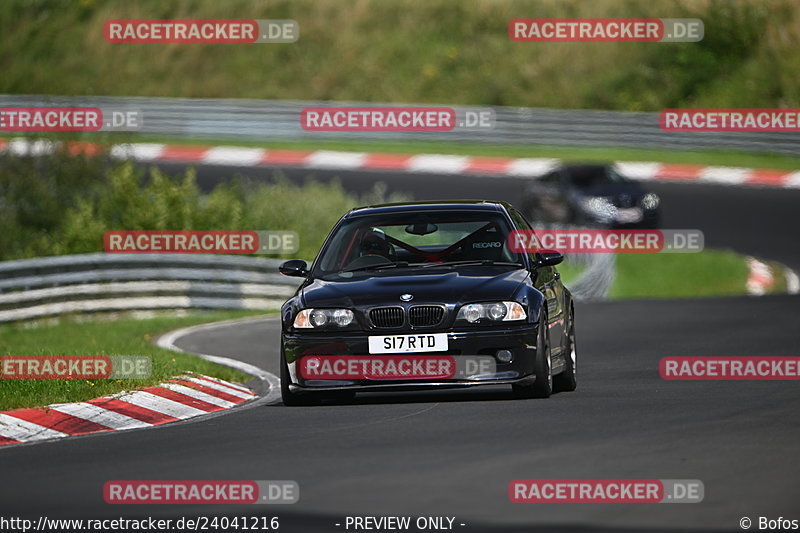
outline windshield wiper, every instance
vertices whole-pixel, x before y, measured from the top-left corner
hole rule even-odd
[[[479,265],[504,266],[512,266],[523,267],[524,265],[518,262],[498,261],[487,259],[474,259],[472,260],[464,260],[452,261],[437,263],[430,263],[426,264],[421,268],[431,268],[445,266]]]
[[[340,272],[350,272],[370,270],[379,270],[393,268],[397,268],[408,267],[410,263],[403,261],[394,263],[383,263],[375,265],[367,265],[348,269],[344,269]]]

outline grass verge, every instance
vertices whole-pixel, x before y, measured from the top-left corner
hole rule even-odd
[[[609,299],[689,298],[740,295],[747,294],[746,285],[749,271],[744,256],[728,250],[712,250],[708,249],[698,253],[688,254],[618,254],[616,260],[616,276],[609,294]],[[558,266],[562,279],[567,286],[576,281],[582,273],[583,268],[568,264]],[[781,292],[785,290],[786,282],[778,282],[773,288],[773,292]]]
[[[159,317],[148,319],[123,318],[112,323],[100,320],[84,322],[63,319],[54,325],[31,323],[0,325],[0,354],[9,355],[144,355],[152,357],[152,375],[149,379],[107,380],[73,380],[51,379],[34,380],[0,379],[0,410],[49,405],[53,403],[78,402],[144,386],[151,386],[184,372],[191,371],[235,382],[246,382],[250,377],[242,372],[207,361],[193,355],[162,349],[153,345],[153,341],[158,335],[174,329],[209,322],[255,315],[252,311],[227,311],[223,312],[194,313],[183,317]]]
[[[652,298],[686,298],[737,295],[746,294],[746,283],[749,271],[743,256],[729,250],[705,250],[699,253],[687,254],[620,254],[617,259],[617,272],[610,294],[611,299]]]

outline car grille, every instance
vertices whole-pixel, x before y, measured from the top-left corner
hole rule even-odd
[[[430,327],[435,326],[441,323],[445,312],[443,307],[438,305],[417,305],[408,309],[408,324],[413,327]],[[369,311],[369,318],[374,327],[379,328],[397,328],[402,327],[405,323],[405,316],[406,310],[398,306],[386,307],[375,308]]]
[[[439,306],[415,306],[410,308],[409,313],[409,322],[411,326],[419,327],[424,326],[434,326],[440,323],[444,314],[444,309]]]
[[[625,208],[633,207],[634,203],[633,199],[631,195],[625,194],[621,194],[615,199],[616,201],[611,200],[613,205],[614,203],[616,207]]]
[[[370,310],[369,317],[374,326],[380,328],[393,328],[402,327],[404,320],[404,310],[400,307],[383,307]]]

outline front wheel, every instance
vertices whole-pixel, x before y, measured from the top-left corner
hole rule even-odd
[[[567,392],[576,390],[577,384],[577,358],[575,334],[574,315],[574,308],[571,307],[569,316],[567,340],[566,352],[567,356],[565,364],[565,370],[554,377],[555,390],[559,392],[563,391]]]
[[[516,396],[522,398],[547,398],[551,396],[553,389],[553,380],[549,341],[548,319],[544,311],[542,313],[537,338],[536,357],[534,368],[536,378],[533,384],[527,385],[513,385],[513,389]]]

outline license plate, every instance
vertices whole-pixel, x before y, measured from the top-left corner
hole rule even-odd
[[[617,221],[625,223],[633,223],[641,221],[643,217],[643,211],[639,208],[623,208],[617,210]]]
[[[448,339],[446,333],[437,333],[435,334],[388,335],[384,336],[371,336],[368,338],[369,342],[369,354],[404,353],[427,352],[448,351]]]

